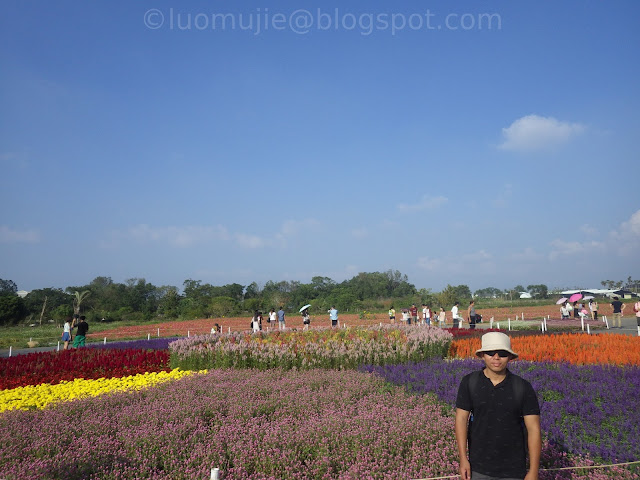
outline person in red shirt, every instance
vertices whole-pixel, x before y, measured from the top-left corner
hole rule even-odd
[[[415,304],[412,304],[411,308],[410,309],[410,316],[411,318],[410,323],[411,321],[415,324],[417,324],[418,314],[418,310]]]

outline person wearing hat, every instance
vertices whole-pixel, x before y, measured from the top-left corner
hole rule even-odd
[[[459,471],[462,480],[489,480],[500,479],[537,480],[541,453],[540,410],[536,394],[530,383],[509,371],[506,364],[519,356],[511,349],[510,337],[500,332],[490,332],[482,336],[482,347],[475,352],[484,362],[484,368],[463,377],[459,387],[456,401],[455,432],[460,461]],[[527,448],[531,467],[526,471]],[[467,459],[467,441],[469,454]]]

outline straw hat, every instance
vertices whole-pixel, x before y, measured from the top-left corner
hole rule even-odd
[[[490,332],[482,335],[482,347],[476,351],[476,355],[480,357],[483,352],[489,351],[504,350],[512,354],[516,359],[519,355],[511,349],[511,344],[510,337],[503,333],[499,332]]]

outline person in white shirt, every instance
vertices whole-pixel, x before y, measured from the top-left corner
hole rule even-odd
[[[274,308],[272,308],[269,313],[269,321],[270,327],[275,327],[276,324],[278,320],[277,319],[277,314]]]
[[[452,308],[451,310],[453,323],[453,328],[459,328],[460,326],[459,307],[458,308],[459,304],[457,301]]]
[[[425,304],[423,304],[423,323],[430,326],[431,324],[431,312],[429,306]]]

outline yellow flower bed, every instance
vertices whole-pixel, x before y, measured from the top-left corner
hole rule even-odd
[[[206,373],[208,370],[193,371],[174,369],[169,372],[155,372],[135,375],[118,378],[103,378],[91,380],[79,379],[54,385],[44,384],[14,388],[0,391],[0,412],[17,409],[27,410],[32,409],[41,409],[53,403],[101,395],[107,393],[123,391],[138,390],[156,385],[167,381],[174,380],[196,373]]]

